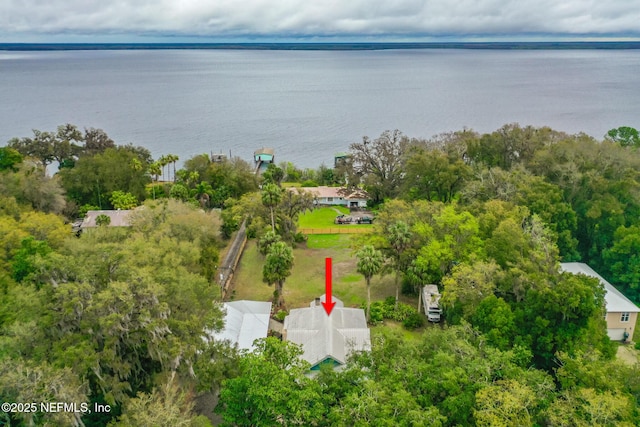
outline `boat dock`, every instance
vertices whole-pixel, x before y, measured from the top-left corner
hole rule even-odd
[[[259,149],[254,152],[254,161],[256,165],[255,174],[259,174],[262,167],[265,167],[274,162],[275,157],[273,148],[263,148],[265,147]]]

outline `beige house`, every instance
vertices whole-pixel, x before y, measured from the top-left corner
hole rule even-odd
[[[638,314],[640,309],[612,285],[586,264],[585,263],[561,263],[561,270],[575,274],[583,274],[587,276],[597,278],[606,290],[605,296],[607,332],[610,339],[620,341],[629,341],[633,336],[634,330]]]

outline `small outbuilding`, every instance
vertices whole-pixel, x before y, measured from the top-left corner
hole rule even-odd
[[[364,310],[357,308],[345,308],[343,302],[335,297],[331,299],[337,303],[328,316],[322,304],[325,300],[325,294],[311,302],[309,308],[292,309],[284,321],[283,340],[301,345],[303,352],[302,358],[311,364],[311,371],[318,370],[321,365],[328,364],[337,367],[345,364],[348,358],[353,352],[364,351],[370,351],[371,347],[370,331],[367,325]]]
[[[561,263],[561,270],[575,274],[581,274],[598,279],[605,289],[605,294],[607,333],[611,340],[622,341],[628,341],[633,335],[638,314],[640,310],[637,306],[612,285],[585,263],[572,262],[574,263]]]
[[[254,161],[257,163],[274,163],[275,159],[274,148],[269,148],[264,147],[259,149],[254,152]]]

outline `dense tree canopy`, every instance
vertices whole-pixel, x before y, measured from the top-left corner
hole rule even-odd
[[[550,129],[510,124],[485,135],[467,129],[422,140],[394,131],[354,144],[336,166],[303,171],[288,163],[272,167],[260,178],[244,160],[196,156],[186,160],[183,170],[176,170],[177,155],[166,154],[154,162],[146,148],[116,145],[103,131],[65,125],[52,132],[34,131],[33,137],[13,139],[0,153],[0,401],[79,401],[113,405],[110,415],[68,413],[0,414],[0,422],[15,425],[209,425],[195,410],[194,393],[220,393],[219,414],[227,425],[414,425],[418,426],[515,425],[631,426],[640,424],[640,371],[613,358],[617,348],[606,335],[604,292],[599,280],[560,272],[559,261],[585,261],[636,302],[640,301],[640,159],[633,127],[612,129],[602,142],[583,134],[570,135]],[[246,220],[248,237],[256,237],[264,258],[262,280],[276,286],[275,306],[282,306],[282,289],[294,266],[292,245],[305,239],[296,230],[298,215],[314,206],[313,195],[285,188],[287,179],[312,184],[339,184],[366,189],[372,195],[375,218],[371,233],[354,238],[353,273],[361,272],[370,291],[371,277],[392,268],[412,303],[422,284],[435,283],[442,293],[443,323],[414,334],[395,335],[383,325],[372,330],[371,352],[356,353],[340,371],[323,367],[311,377],[297,347],[271,337],[256,344],[256,351],[243,353],[203,336],[223,325],[217,276],[222,231],[227,238]],[[138,206],[129,228],[99,227],[76,237],[62,214],[73,215],[81,208],[130,208]],[[44,167],[57,160],[62,168],[51,178]],[[397,314],[408,305],[390,302],[384,308]],[[393,287],[391,279],[375,285]]]
[[[217,263],[219,223],[216,214],[208,214],[176,202],[165,202],[158,204],[149,204],[134,217],[131,229],[99,227],[76,238],[57,216],[36,212],[21,212],[19,219],[0,215],[0,228],[6,228],[7,233],[1,233],[6,252],[0,257],[2,272],[12,272],[12,277],[0,276],[2,297],[0,304],[0,364],[17,363],[20,372],[35,364],[36,369],[48,369],[52,378],[51,400],[65,401],[76,395],[63,394],[91,390],[92,399],[118,407],[132,397],[156,399],[156,377],[163,372],[187,378],[192,376],[200,353],[204,355],[208,344],[202,337],[205,330],[217,330],[221,325],[221,313],[218,305],[219,289],[209,281],[211,263]],[[5,383],[0,389],[2,396],[26,396],[27,391]],[[88,398],[77,396],[77,402],[88,402]],[[53,385],[54,377],[59,379],[60,385]],[[136,420],[133,415],[122,419]],[[131,402],[129,408],[138,408]]]
[[[108,148],[103,152],[90,157],[84,157],[79,159],[73,168],[64,169],[60,171],[62,183],[70,199],[80,206],[86,204],[97,206],[101,209],[113,208],[111,200],[113,191],[118,191],[128,193],[134,196],[138,202],[143,201],[146,196],[145,185],[151,181],[146,172],[148,165],[147,160],[139,154],[136,150],[129,147],[118,147],[114,148]],[[140,163],[144,167],[139,167]]]

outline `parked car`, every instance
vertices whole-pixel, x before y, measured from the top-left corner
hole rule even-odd
[[[369,216],[365,216],[357,218],[357,223],[360,224],[372,224],[374,218]]]

